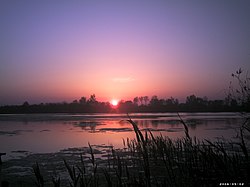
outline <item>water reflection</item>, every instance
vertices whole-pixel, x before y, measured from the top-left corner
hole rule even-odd
[[[123,146],[122,140],[128,138],[132,139],[135,138],[132,126],[127,122],[125,116],[119,114],[114,116],[102,115],[99,114],[97,117],[88,115],[87,117],[77,116],[68,119],[67,116],[57,116],[56,120],[52,117],[48,115],[44,119],[39,121],[38,116],[33,116],[30,121],[26,116],[25,120],[12,120],[8,118],[8,120],[0,120],[0,142],[1,152],[7,152],[10,157],[14,157],[14,153],[31,153],[55,152],[72,147],[78,147],[87,146],[89,142],[96,145],[112,145],[118,148]],[[231,116],[217,113],[213,115],[210,112],[208,115],[202,114],[191,114],[187,113],[182,115],[189,128],[190,135],[199,139],[207,139],[214,140],[219,138],[223,138],[228,140],[235,138],[237,134],[237,130],[242,123],[242,119],[231,114]],[[134,116],[134,120],[142,131],[150,130],[156,135],[162,134],[171,138],[180,138],[184,136],[183,127],[176,115],[163,113],[147,117],[147,114],[137,115]],[[118,118],[119,115],[124,118]]]

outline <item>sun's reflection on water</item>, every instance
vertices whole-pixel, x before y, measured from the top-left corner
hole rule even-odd
[[[88,146],[88,143],[95,145],[112,145],[117,148],[123,148],[123,139],[134,139],[135,135],[132,127],[130,123],[123,119],[113,118],[112,117],[106,118],[106,114],[102,119],[99,114],[99,117],[87,118],[72,120],[66,120],[24,121],[0,121],[0,138],[1,152],[6,152],[9,156],[14,156],[14,153],[30,152],[35,153],[44,153],[55,152],[72,147],[81,147]],[[216,115],[213,117],[204,116],[200,117],[195,115],[191,116],[186,115],[184,118],[189,128],[189,132],[191,136],[195,136],[199,139],[208,139],[213,140],[220,138],[231,139],[235,137],[237,128],[241,123],[241,119],[232,117],[223,117]],[[143,133],[147,130],[149,130],[155,135],[163,135],[175,139],[184,137],[183,127],[177,118],[170,116],[164,117],[145,118],[135,118],[134,120]]]

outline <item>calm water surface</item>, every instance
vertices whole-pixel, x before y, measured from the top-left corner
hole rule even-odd
[[[58,114],[36,114],[32,115],[0,115],[0,152],[6,152],[8,156],[2,159],[9,159],[14,158],[22,154],[37,153],[46,153],[57,152],[63,149],[74,147],[80,147],[87,146],[88,142],[93,145],[112,145],[118,148],[123,146],[123,139],[129,138],[133,139],[135,136],[131,125],[125,121],[129,118],[124,114],[90,114],[80,115]],[[183,119],[188,125],[191,136],[195,136],[199,139],[209,139],[213,141],[220,139],[233,140],[235,139],[239,128],[243,120],[237,113],[180,113]],[[179,119],[175,113],[159,113],[149,114],[142,113],[138,114],[130,114],[131,118],[136,122],[142,131],[149,129],[155,134],[160,134],[168,136],[171,138],[179,138],[184,137],[183,125],[178,121]]]

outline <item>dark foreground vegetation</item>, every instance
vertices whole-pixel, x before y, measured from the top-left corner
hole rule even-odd
[[[223,184],[250,186],[250,161],[248,141],[245,137],[250,133],[249,120],[249,116],[243,116],[245,120],[239,132],[237,142],[212,142],[208,140],[199,140],[190,137],[186,123],[179,116],[184,128],[185,137],[175,140],[160,136],[155,136],[149,131],[145,131],[145,134],[141,132],[135,122],[130,119],[128,121],[133,127],[137,139],[132,140],[128,139],[124,140],[124,149],[115,150],[111,147],[104,160],[97,158],[94,150],[90,144],[88,149],[89,157],[83,157],[84,152],[76,154],[71,158],[61,158],[61,164],[54,168],[54,173],[49,172],[44,169],[44,164],[38,163],[34,163],[33,170],[33,177],[27,183],[24,181],[18,184],[11,182],[12,186],[35,186],[39,187],[50,186],[59,187],[68,186],[72,187],[101,186],[144,186],[148,187],[153,186],[216,186]],[[64,167],[65,173],[61,175],[55,171],[57,167]]]
[[[190,137],[188,132],[188,128],[184,121],[180,118],[185,130],[185,138],[176,140],[172,140],[167,137],[159,136],[155,137],[150,131],[146,131],[144,136],[135,123],[130,118],[128,121],[133,127],[137,139],[124,141],[124,149],[120,151],[116,151],[112,150],[109,156],[105,167],[99,167],[97,162],[95,162],[95,157],[90,145],[89,145],[91,157],[90,158],[91,163],[89,167],[86,166],[81,158],[81,164],[72,167],[64,160],[70,179],[70,186],[125,186],[214,186],[223,183],[235,183],[239,184],[250,185],[250,167],[249,152],[245,142],[243,133],[249,130],[248,125],[248,118],[240,131],[240,141],[237,143],[231,143],[219,142],[213,143],[207,140],[199,141]],[[34,172],[37,180],[37,186],[44,186],[44,180],[40,172],[38,163],[34,168]],[[60,178],[52,179],[54,186],[60,186]]]

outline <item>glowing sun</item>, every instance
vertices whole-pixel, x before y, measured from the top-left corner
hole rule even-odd
[[[117,106],[118,104],[118,100],[114,99],[113,100],[112,98],[111,103],[113,106]]]

